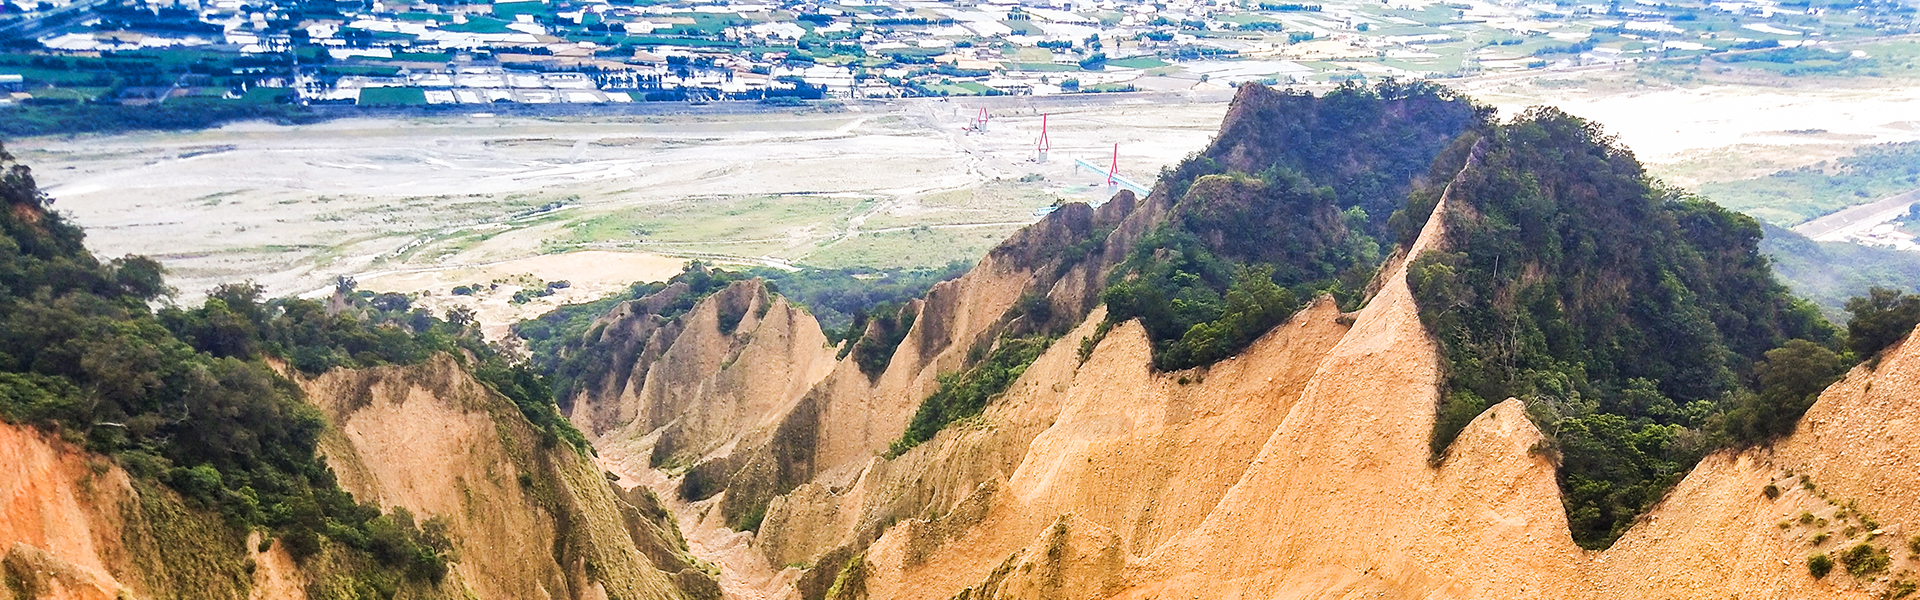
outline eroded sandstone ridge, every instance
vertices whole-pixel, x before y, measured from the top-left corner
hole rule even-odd
[[[942,284],[912,306],[913,325],[883,372],[868,378],[849,359],[833,360],[810,318],[778,301],[731,332],[716,326],[726,295],[703,301],[670,340],[609,367],[631,375],[620,393],[582,396],[572,418],[604,428],[596,441],[609,468],[668,497],[699,547],[728,568],[723,584],[732,597],[817,598],[1714,598],[1876,597],[1899,594],[1914,563],[1904,541],[1915,531],[1913,412],[1915,352],[1899,347],[1875,366],[1859,368],[1825,394],[1792,436],[1768,447],[1711,455],[1608,551],[1584,551],[1571,540],[1552,455],[1519,399],[1497,403],[1473,420],[1439,461],[1429,443],[1445,375],[1439,346],[1423,325],[1407,284],[1405,257],[1447,245],[1446,219],[1426,217],[1416,239],[1394,251],[1359,310],[1343,314],[1328,297],[1314,301],[1232,358],[1194,370],[1156,372],[1149,337],[1136,321],[1104,329],[1097,291],[1134,242],[1168,217],[1174,201],[1159,192],[1142,200],[1125,194],[1097,211],[1071,205],[1024,231],[959,280]],[[966,370],[1003,335],[1045,330],[1018,306],[1035,297],[1047,299],[1049,325],[1065,332],[983,412],[900,454],[888,450],[940,374]],[[1838,552],[1875,537],[1894,552],[1879,574],[1810,576],[1807,556]],[[645,310],[630,305],[609,316],[609,333]],[[614,403],[625,416],[609,426],[600,416]],[[726,294],[764,298],[750,283]],[[1433,212],[1453,211],[1443,193]],[[670,363],[667,355],[707,357]]]
[[[1605,550],[1583,550],[1572,537],[1553,445],[1520,399],[1472,405],[1451,444],[1433,442],[1450,376],[1447,347],[1422,320],[1407,270],[1428,250],[1465,251],[1473,238],[1446,228],[1476,216],[1472,195],[1450,191],[1482,170],[1482,139],[1461,135],[1478,108],[1427,88],[1386,86],[1365,102],[1331,101],[1244,85],[1219,139],[1144,199],[1124,192],[1099,208],[1067,204],[993,250],[967,275],[942,283],[836,348],[811,315],[757,279],[694,291],[678,283],[614,307],[570,347],[572,376],[556,407],[469,372],[475,353],[440,353],[397,367],[296,369],[268,356],[298,409],[316,408],[323,478],[369,509],[444,540],[445,578],[419,578],[385,595],[408,598],[686,599],[1291,598],[1900,598],[1913,594],[1920,535],[1920,344],[1898,343],[1828,388],[1786,438],[1708,455]],[[232,528],[218,511],[240,505],[183,498],[193,470],[137,478],[121,467],[141,460],[89,454],[76,430],[0,423],[0,598],[341,598],[383,593],[368,582],[336,581],[366,557],[329,545],[295,561],[286,541]],[[1242,248],[1244,259],[1304,258],[1319,271],[1287,280],[1325,295],[1289,299],[1267,319],[1202,321],[1201,334],[1254,331],[1222,355],[1219,336],[1193,342],[1216,358],[1167,369],[1161,354],[1187,339],[1155,332],[1151,319],[1110,319],[1103,290],[1156,275],[1140,265],[1188,258],[1142,243],[1178,225],[1216,247],[1266,227],[1282,251]],[[914,437],[925,403],[1018,344],[1045,342],[1035,359],[1002,369],[1005,383]],[[574,447],[554,408],[590,437],[594,448]],[[1372,177],[1374,164],[1393,164],[1409,182]],[[365,532],[338,526],[314,532],[339,542]],[[1808,564],[1819,553],[1840,563],[1821,577]],[[1365,133],[1338,144],[1305,131]],[[1367,212],[1412,197],[1394,217]],[[128,423],[82,423],[109,436]]]
[[[650,493],[617,489],[585,452],[540,435],[508,400],[473,379],[451,356],[441,355],[421,365],[334,370],[313,379],[293,375],[329,421],[321,446],[342,487],[366,505],[404,508],[417,520],[442,524],[449,541],[450,574],[435,587],[410,591],[431,598],[718,598],[720,590],[709,572],[688,554],[673,519]],[[5,501],[0,538],[8,541],[0,599],[208,598],[301,599],[328,588],[326,579],[337,567],[327,553],[296,563],[281,542],[229,529],[217,513],[194,507],[172,491],[128,476],[114,462],[32,428],[0,424],[0,500]]]
[[[542,435],[504,398],[473,379],[452,357],[443,354],[422,365],[334,371],[301,382],[310,400],[326,412],[330,425],[320,444],[342,487],[362,502],[385,507],[403,507],[420,519],[444,519],[457,558],[446,586],[479,598],[699,598],[717,595],[717,585],[688,557],[673,521],[646,492],[620,493],[584,452]]]

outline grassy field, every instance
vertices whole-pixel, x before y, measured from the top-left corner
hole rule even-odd
[[[1058,197],[1031,187],[1000,180],[970,188],[931,193],[905,201],[889,210],[877,212],[864,221],[863,229],[881,229],[905,227],[916,225],[961,225],[1009,221],[1008,215],[1025,215],[1038,208],[1052,204]]]
[[[550,249],[589,247],[628,246],[662,252],[693,252],[744,256],[783,255],[838,236],[849,228],[851,219],[871,208],[875,202],[868,198],[798,195],[691,198],[644,210],[624,210],[608,214],[570,216],[563,234],[546,240]]]
[[[500,2],[492,5],[492,13],[494,17],[511,21],[519,15],[526,15],[543,16],[548,14],[549,10],[544,3],[536,0],[515,2]]]
[[[1079,72],[1083,70],[1076,65],[1072,64],[1055,63],[1047,62],[1019,62],[1012,65],[1013,70],[1040,72]]]
[[[1112,60],[1105,63],[1109,66],[1125,68],[1148,69],[1166,66],[1171,63],[1152,57],[1134,57],[1124,59]]]
[[[1044,31],[1030,20],[1002,20],[1001,23],[1013,30],[1014,34],[1027,35],[1044,35]]]
[[[919,226],[907,229],[862,234],[856,237],[823,244],[797,256],[798,262],[824,268],[889,266],[937,268],[956,260],[974,260],[1012,234],[1019,225],[986,227],[949,227]]]
[[[366,88],[361,91],[359,101],[360,105],[381,106],[426,105],[425,90],[420,88],[404,87],[383,87],[381,88]]]
[[[634,250],[674,255],[773,258],[819,267],[935,267],[957,260],[972,260],[1025,224],[1033,209],[1054,203],[1058,196],[1031,185],[1005,180],[884,202],[877,198],[854,194],[801,194],[701,197],[675,201],[641,209],[560,211],[519,226],[543,232],[542,249],[547,254],[582,249]],[[428,257],[458,252],[502,233],[498,230],[465,231],[418,247]]]

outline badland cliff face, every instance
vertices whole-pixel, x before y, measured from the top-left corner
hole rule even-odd
[[[504,398],[473,379],[452,357],[443,354],[419,366],[334,371],[301,382],[309,398],[327,414],[330,426],[320,444],[342,487],[363,503],[404,508],[421,519],[438,518],[445,523],[457,557],[445,586],[479,598],[716,598],[717,585],[687,554],[674,522],[647,492],[624,492],[614,487],[586,452],[542,435]]]
[[[443,524],[449,543],[450,573],[439,585],[405,590],[409,598],[718,598],[718,585],[686,551],[676,525],[650,493],[618,490],[585,452],[541,436],[508,400],[479,383],[449,356],[441,355],[421,365],[337,370],[312,379],[289,373],[328,420],[321,447],[343,488],[367,505],[404,508],[419,521]],[[8,541],[1,599],[207,598],[300,599],[328,588],[326,579],[338,567],[326,553],[297,563],[282,544],[228,528],[217,513],[196,508],[168,489],[132,478],[112,461],[32,428],[0,424],[0,499],[5,499],[0,538]]]
[[[659,313],[685,289],[622,304],[600,319],[587,340],[598,362],[560,405],[599,452],[573,448],[445,354],[417,365],[332,370],[313,378],[280,368],[324,418],[319,448],[341,487],[365,505],[401,509],[445,535],[450,570],[440,583],[403,588],[408,598],[1217,598],[1872,598],[1898,595],[1918,564],[1902,543],[1920,532],[1920,344],[1900,343],[1827,389],[1790,436],[1764,447],[1709,455],[1608,550],[1584,551],[1572,540],[1550,449],[1518,399],[1481,410],[1437,461],[1430,445],[1447,376],[1442,346],[1423,323],[1408,284],[1406,258],[1452,247],[1445,217],[1473,210],[1441,191],[1365,288],[1363,307],[1344,313],[1330,296],[1311,301],[1226,360],[1179,372],[1154,369],[1157,338],[1137,319],[1108,325],[1100,294],[1139,243],[1164,225],[1196,214],[1165,188],[1143,199],[1124,193],[1097,209],[1070,204],[1011,238],[962,278],[940,284],[903,310],[910,325],[897,339],[876,325],[853,344],[887,346],[882,366],[862,369],[859,348],[838,353],[810,315],[757,281],[736,282],[670,318]],[[294,560],[283,542],[231,530],[218,513],[42,429],[0,423],[0,598],[301,598],[336,595],[334,555]],[[977,415],[951,422],[920,444],[895,446],[943,375],[973,369],[1010,337],[1047,334],[1055,340]],[[1281,114],[1306,101],[1247,86],[1207,159],[1247,173],[1287,159],[1281,144],[1249,139],[1321,127]],[[1434,154],[1442,126],[1408,144],[1314,148],[1308,155],[1345,157],[1321,175],[1347,181],[1402,146]],[[1872,538],[1893,549],[1883,570],[1810,576],[1805,558],[1816,551],[1839,555]],[[1437,104],[1386,102],[1371,126],[1429,122]],[[1345,236],[1344,214],[1318,207],[1309,246]],[[1478,167],[1472,159],[1435,177],[1457,181]],[[1214,181],[1253,190],[1249,178]]]
[[[597,437],[604,465],[663,494],[726,572],[729,596],[762,598],[1335,598],[1716,598],[1875,597],[1893,590],[1915,560],[1897,543],[1886,575],[1811,577],[1807,555],[1844,550],[1867,538],[1903,540],[1920,531],[1914,485],[1920,449],[1913,398],[1920,351],[1898,346],[1874,367],[1861,366],[1824,394],[1793,435],[1768,447],[1710,455],[1609,550],[1588,552],[1572,542],[1550,453],[1520,400],[1500,402],[1478,415],[1437,463],[1429,448],[1445,377],[1441,348],[1420,321],[1401,258],[1447,247],[1446,219],[1434,218],[1380,270],[1363,309],[1343,314],[1329,298],[1315,301],[1235,356],[1208,367],[1168,373],[1152,369],[1152,341],[1136,321],[1099,331],[1098,289],[1135,241],[1168,218],[1173,202],[1159,193],[1141,200],[1126,194],[1096,211],[1072,206],[1023,231],[961,279],[940,285],[914,306],[913,327],[882,373],[868,378],[848,358],[835,362],[810,318],[780,301],[726,334],[715,324],[725,298],[708,299],[658,351],[612,367],[633,374],[620,394],[586,394],[573,405],[575,422],[607,423],[589,415],[618,403],[624,413]],[[1040,330],[1017,305],[1044,297],[1063,335],[978,417],[947,427],[930,441],[897,455],[887,452],[941,374],[965,369],[1000,335]],[[706,355],[703,363],[672,363],[678,355]],[[1433,214],[1459,210],[1442,196]],[[727,293],[760,296],[750,283]],[[1251,154],[1239,143],[1225,157]]]

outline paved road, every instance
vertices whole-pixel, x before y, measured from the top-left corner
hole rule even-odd
[[[0,25],[0,32],[25,37],[32,37],[90,17],[93,8],[106,3],[111,0],[82,0],[41,14]]]
[[[1920,200],[1920,190],[1915,190],[1885,198],[1868,204],[1856,206],[1809,221],[1790,228],[1795,232],[1812,239],[1824,241],[1823,236],[1848,233],[1842,230],[1858,225],[1867,226],[1883,222],[1908,210],[1909,206]]]

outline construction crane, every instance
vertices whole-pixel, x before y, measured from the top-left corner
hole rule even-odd
[[[1106,184],[1110,192],[1118,188],[1125,188],[1143,196],[1150,193],[1149,189],[1138,183],[1121,176],[1117,173],[1118,163],[1118,146],[1117,142],[1114,146],[1110,167],[1104,169],[1085,159],[1078,158],[1074,159],[1077,167],[1087,169],[1106,177]],[[1098,208],[1100,203],[1089,203]]]
[[[989,122],[989,114],[987,108],[983,107],[979,110],[977,117],[966,126],[963,131],[969,134],[974,133],[985,133]]]
[[[1036,156],[1034,162],[1039,163],[1045,163],[1047,159],[1051,147],[1047,132],[1047,114],[1042,114],[1042,126],[1036,144]]]
[[[1115,179],[1117,175],[1118,143],[1115,143],[1113,147],[1112,160],[1111,166],[1107,172],[1107,181],[1106,183],[1109,188],[1113,188],[1116,184]]]

